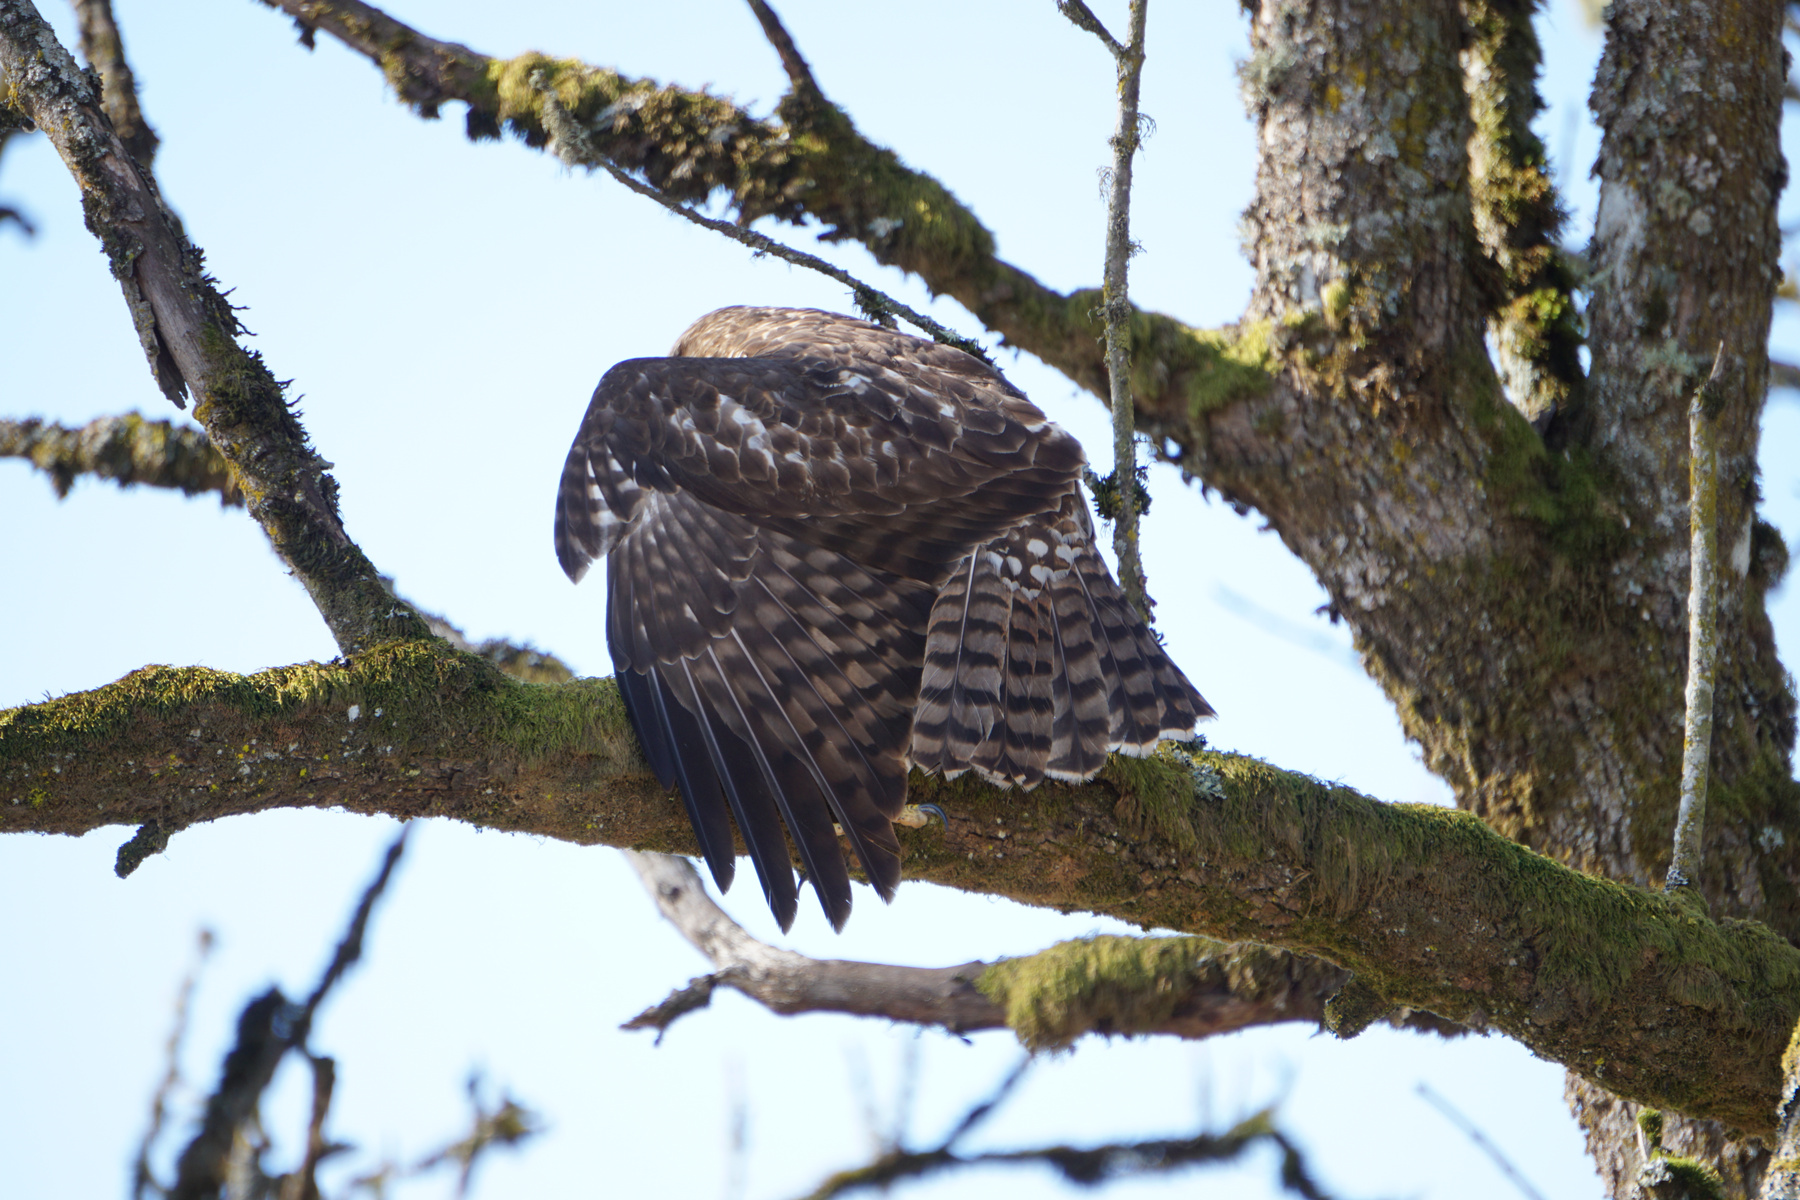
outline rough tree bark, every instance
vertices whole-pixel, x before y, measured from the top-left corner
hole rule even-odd
[[[1717,1164],[1732,1195],[1755,1194],[1767,1155],[1730,1132],[1772,1133],[1800,971],[1800,795],[1790,773],[1796,710],[1763,607],[1787,565],[1781,538],[1756,520],[1756,443],[1779,247],[1774,204],[1786,177],[1777,137],[1785,76],[1779,3],[1615,0],[1592,104],[1603,130],[1601,216],[1584,281],[1557,247],[1558,211],[1534,137],[1536,51],[1529,0],[1267,0],[1250,8],[1253,54],[1242,70],[1261,157],[1247,231],[1258,283],[1242,323],[1210,333],[1141,311],[1133,315],[1132,378],[1139,422],[1186,471],[1262,516],[1318,577],[1429,764],[1487,827],[1333,792],[1227,756],[1112,772],[1093,788],[1046,788],[1026,814],[968,781],[954,786],[961,827],[907,835],[910,875],[1302,951],[1358,973],[1343,1002],[1345,1032],[1399,1004],[1502,1031],[1575,1068],[1570,1093],[1614,1194],[1631,1195],[1644,1162],[1633,1099],[1713,1120],[1664,1119],[1661,1145]],[[605,684],[531,688],[376,621],[368,595],[315,586],[345,646],[368,650],[345,665],[242,678],[166,671],[0,717],[0,828],[71,831],[123,821],[166,825],[282,804],[346,803],[360,810],[439,813],[581,840],[688,849],[678,809],[654,793]],[[740,218],[815,219],[962,302],[988,327],[1104,396],[1093,291],[1058,294],[995,256],[988,231],[941,186],[868,143],[817,90],[796,89],[763,121],[715,97],[536,55],[501,61],[418,33],[355,0],[264,0],[369,56],[422,116],[462,100],[472,137],[511,131],[542,146],[545,86],[607,158],[680,200],[728,192]],[[25,0],[0,0],[4,99],[58,138],[103,238],[139,237],[114,258],[160,376],[212,392],[223,313],[155,284],[157,264],[181,276],[181,244],[154,227],[154,187],[107,134],[98,101],[56,68]],[[1686,656],[1686,405],[1721,342],[1719,648],[1703,911],[1643,891],[1665,873],[1677,801]],[[199,407],[263,526],[282,544],[250,434],[213,420]],[[1573,290],[1585,286],[1591,370],[1582,378]],[[292,519],[312,521],[331,545],[330,505],[315,501]],[[1504,389],[1485,346],[1492,329],[1508,379]]]

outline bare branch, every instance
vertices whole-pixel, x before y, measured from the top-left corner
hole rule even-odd
[[[468,1134],[421,1160],[404,1174],[411,1176],[421,1175],[441,1166],[455,1164],[458,1168],[457,1197],[467,1196],[475,1167],[492,1148],[517,1146],[542,1131],[542,1126],[536,1114],[518,1104],[504,1093],[491,1111],[481,1102],[481,1077],[473,1074],[468,1082],[467,1093],[473,1113],[473,1122]]]
[[[627,1023],[625,1028],[656,1028],[660,1032],[680,1016],[705,1003],[715,985],[730,986],[779,1013],[834,1012],[883,1017],[962,1032],[1004,1026],[1004,1011],[974,986],[987,964],[977,963],[938,969],[899,967],[857,962],[816,960],[770,946],[750,936],[711,901],[698,875],[684,858],[628,850],[623,851],[662,913],[685,938],[713,962],[715,973],[668,1000]]]
[[[236,316],[164,204],[149,169],[134,160],[109,124],[90,83],[27,0],[0,0],[0,71],[8,101],[48,134],[81,190],[87,222],[106,248],[152,370],[165,395],[179,406],[191,389],[198,418],[226,462],[277,552],[306,587],[342,650],[349,653],[386,640],[430,636],[422,620],[382,586],[379,575],[342,526],[328,464],[316,454],[267,366],[236,343]]]
[[[78,20],[81,53],[88,65],[100,74],[103,83],[102,102],[105,111],[127,152],[147,169],[152,165],[160,140],[141,110],[134,76],[125,57],[122,37],[111,8],[111,0],[70,0]]]
[[[336,1063],[331,1057],[307,1054],[313,1082],[313,1095],[305,1150],[298,1170],[282,1179],[279,1200],[321,1200],[316,1177],[318,1164],[339,1147],[327,1141],[324,1134],[324,1125],[329,1113],[336,1083]]]
[[[4,156],[5,149],[10,141],[24,131],[24,127],[14,123],[17,118],[14,111],[0,104],[0,157]],[[36,227],[22,210],[12,206],[0,205],[0,228],[10,221],[17,225],[21,233],[27,238],[35,237]]]
[[[132,414],[99,418],[76,430],[36,419],[0,420],[0,457],[22,457],[49,476],[58,497],[66,497],[78,476],[89,475],[115,481],[120,487],[136,484],[177,489],[190,496],[208,492],[217,493],[223,506],[243,507],[244,496],[231,475],[229,464],[200,429]]]
[[[1057,0],[1058,11],[1078,27],[1095,35],[1115,57],[1123,57],[1130,51],[1112,36],[1103,23],[1082,0]]]
[[[1543,1196],[1524,1176],[1504,1153],[1487,1137],[1483,1131],[1441,1095],[1421,1081],[1415,1089],[1418,1094],[1439,1111],[1474,1143],[1518,1189],[1529,1200],[1544,1200]]]
[[[657,1030],[659,1039],[675,1020],[708,1004],[716,986],[730,986],[778,1013],[836,1012],[938,1027],[957,1033],[1008,1027],[1031,1049],[1062,1048],[1086,1034],[1206,1037],[1259,1025],[1299,1021],[1319,1025],[1329,999],[1345,985],[1350,973],[1323,961],[1257,945],[1231,945],[1202,938],[1149,939],[1097,938],[1065,943],[1031,957],[939,969],[814,959],[770,946],[750,936],[711,900],[699,875],[685,858],[626,850],[626,856],[665,917],[714,964],[715,973],[695,979],[621,1027]],[[1446,1023],[1408,1016],[1394,1022],[1443,1032]]]
[[[294,1045],[303,1045],[310,1032],[310,1026],[316,1010],[332,989],[361,957],[366,930],[375,905],[385,890],[405,849],[409,829],[404,826],[388,847],[376,875],[367,887],[330,963],[294,1021],[292,1039]]]

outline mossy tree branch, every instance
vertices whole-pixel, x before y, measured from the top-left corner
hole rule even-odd
[[[0,0],[0,106],[28,118],[50,138],[81,191],[89,228],[102,240],[159,387],[178,407],[191,392],[196,416],[231,469],[234,482],[278,553],[303,582],[342,650],[349,653],[383,641],[428,635],[424,622],[386,589],[376,571],[342,526],[330,466],[315,452],[266,364],[235,341],[240,328],[230,305],[202,268],[202,258],[165,206],[149,168],[134,159],[112,126],[91,83],[28,0]]]
[[[1418,1008],[1459,1024],[1500,1031],[1626,1096],[1759,1131],[1772,1127],[1780,1084],[1779,1055],[1800,1012],[1800,951],[1753,922],[1714,922],[1665,897],[1574,872],[1502,838],[1470,815],[1429,807],[1385,804],[1241,757],[1204,753],[1193,759],[1114,759],[1101,778],[1085,786],[1042,785],[1027,802],[967,776],[953,783],[913,776],[913,799],[938,803],[952,816],[948,828],[903,831],[908,877],[1235,941],[1256,941],[1323,958],[1357,974],[1365,1009]],[[338,664],[296,666],[245,677],[200,669],[147,668],[105,688],[0,713],[0,832],[79,833],[109,825],[159,822],[166,828],[279,807],[330,807],[402,817],[433,815],[568,840],[693,853],[682,806],[654,784],[611,680],[530,686],[438,641],[392,643]]]
[[[131,414],[96,419],[77,430],[35,419],[0,421],[0,457],[23,458],[48,476],[59,498],[66,497],[78,477],[89,476],[112,480],[122,487],[136,484],[176,489],[189,496],[215,492],[223,505],[241,507],[245,502],[223,457],[199,429]]]

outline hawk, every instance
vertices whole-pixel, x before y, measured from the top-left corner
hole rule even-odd
[[[782,929],[794,920],[798,895],[784,825],[831,924],[841,930],[852,902],[837,826],[883,900],[891,900],[901,873],[894,823],[905,803],[909,768],[1018,786],[1093,777],[1110,751],[1147,755],[1162,738],[1187,736],[1213,710],[1171,661],[1121,592],[1098,553],[1080,487],[1082,448],[991,367],[964,352],[848,317],[815,310],[731,307],[704,316],[680,337],[670,357],[622,361],[601,378],[565,463],[557,503],[554,542],[561,567],[577,583],[594,559],[608,558],[607,642],[627,710],[658,780],[679,790],[708,866],[722,891],[734,877],[733,817]]]

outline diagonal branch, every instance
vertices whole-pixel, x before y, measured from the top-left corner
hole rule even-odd
[[[388,640],[428,635],[424,622],[385,588],[377,572],[343,527],[329,465],[314,451],[272,374],[258,356],[238,345],[236,316],[164,204],[150,171],[133,158],[106,118],[94,88],[28,0],[0,0],[0,77],[7,102],[48,134],[81,191],[87,221],[106,249],[159,387],[177,406],[191,392],[197,416],[277,552],[301,580],[345,653]]]
[[[1096,36],[1117,59],[1130,53],[1128,48],[1117,41],[1103,23],[1082,0],[1057,0],[1057,9],[1076,26]]]
[[[539,86],[544,96],[544,118],[554,152],[568,165],[603,169],[619,183],[689,221],[751,248],[759,254],[769,254],[820,273],[849,287],[860,308],[891,324],[896,315],[942,344],[951,345],[993,366],[992,361],[977,342],[968,339],[827,261],[788,246],[748,228],[707,217],[656,188],[632,177],[594,148],[587,131],[563,108],[549,87],[542,87],[543,74],[534,75],[534,86]]]

